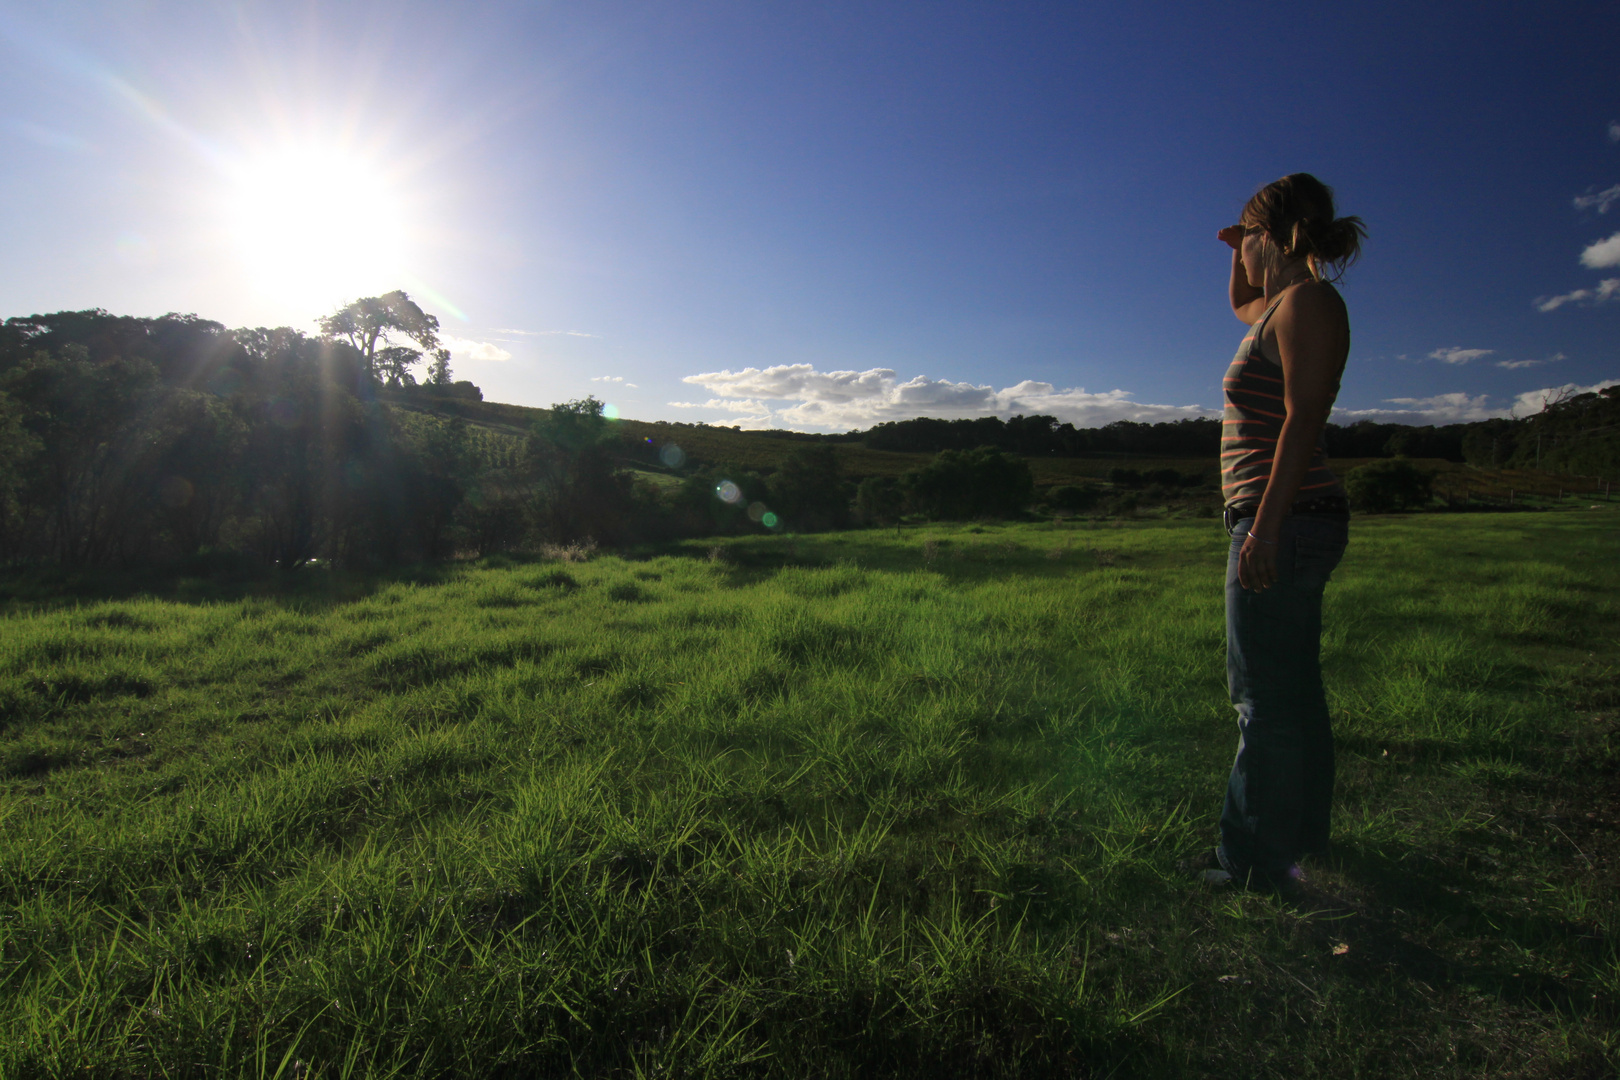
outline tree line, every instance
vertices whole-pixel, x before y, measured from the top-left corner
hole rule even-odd
[[[479,396],[475,386],[452,380],[436,322],[401,292],[358,301],[322,321],[320,336],[286,328],[232,329],[188,314],[136,319],[96,310],[7,319],[0,331],[0,562],[130,566],[223,551],[243,553],[284,568],[321,560],[352,566],[394,564],[591,538],[606,545],[760,528],[831,529],[855,523],[856,486],[843,477],[832,445],[806,443],[768,475],[736,464],[688,463],[665,485],[625,468],[648,451],[621,434],[592,397],[544,409],[523,438],[507,437],[407,405],[427,398]],[[964,500],[960,461],[946,457],[901,485],[900,510],[935,515],[984,512],[992,504]],[[994,452],[972,452],[964,458],[973,477],[993,466],[1015,478],[994,477],[994,508],[1014,512],[1033,491],[1026,464]]]
[[[1612,475],[1620,442],[1616,437],[1615,389],[1550,401],[1542,412],[1520,420],[1501,419],[1436,426],[1415,426],[1366,420],[1347,425],[1328,423],[1323,434],[1330,458],[1404,457],[1438,459],[1494,467],[1538,467],[1594,475]],[[885,423],[846,436],[874,449],[928,453],[988,446],[1025,457],[1105,455],[1211,457],[1219,453],[1221,422],[1215,418],[1191,418],[1155,423],[1120,420],[1095,428],[1080,428],[1047,415],[1019,416],[1004,420],[997,417],[947,420],[926,417]]]
[[[1463,457],[1471,464],[1502,468],[1532,468],[1577,475],[1620,479],[1620,384],[1594,392],[1558,396],[1547,402],[1540,412],[1519,420],[1494,419],[1463,426]]]
[[[461,494],[457,480],[477,442],[453,424],[412,424],[378,400],[380,387],[412,385],[410,363],[428,357],[430,385],[450,385],[447,357],[436,344],[436,323],[401,294],[390,294],[391,310],[366,315],[384,325],[364,349],[336,334],[313,338],[290,328],[237,330],[184,314],[146,320],[92,311],[8,319],[0,330],[0,560],[48,560],[72,566],[139,563],[223,548],[251,551],[287,567],[321,556],[357,562],[439,557],[452,551],[451,523]],[[404,335],[419,348],[395,342],[405,315],[414,320]]]
[[[880,425],[860,437],[867,445],[934,452],[934,459],[900,477],[853,481],[841,473],[835,440],[802,440],[776,470],[713,461],[646,467],[664,448],[632,441],[590,397],[545,409],[522,437],[501,435],[409,404],[480,396],[471,382],[453,380],[435,321],[401,292],[357,301],[322,321],[319,336],[286,328],[232,329],[188,314],[134,319],[97,310],[8,319],[0,328],[0,563],[47,561],[70,566],[131,565],[230,550],[285,568],[321,559],[354,566],[418,561],[586,539],[609,545],[759,529],[813,530],[893,521],[1014,516],[1035,500],[1027,457],[1106,450],[1215,457],[1219,425],[1210,419],[1078,429],[1042,416],[955,421],[921,419]],[[1533,418],[1430,429],[1361,424],[1330,430],[1329,440],[1379,440],[1382,451],[1438,458],[1441,443],[1483,465],[1540,466],[1612,476],[1620,462],[1620,389],[1555,401]],[[1188,485],[1198,478],[1120,473],[1115,487]],[[1097,493],[1076,489],[1057,500],[1077,507]],[[1340,456],[1374,456],[1358,443]]]

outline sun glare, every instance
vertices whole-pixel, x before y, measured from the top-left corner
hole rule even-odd
[[[300,147],[258,156],[244,162],[236,174],[227,213],[234,244],[256,291],[269,300],[311,318],[355,297],[398,287],[409,226],[398,192],[383,169],[357,155],[318,147]]]

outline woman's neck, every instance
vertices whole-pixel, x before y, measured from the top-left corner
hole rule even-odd
[[[1289,260],[1274,271],[1268,271],[1265,278],[1264,297],[1268,305],[1286,289],[1296,284],[1315,279],[1305,259]]]

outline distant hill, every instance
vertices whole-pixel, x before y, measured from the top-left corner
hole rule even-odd
[[[627,445],[628,463],[637,469],[653,473],[672,472],[658,459],[658,452],[671,443],[678,446],[691,463],[732,465],[766,474],[773,472],[797,449],[806,445],[832,445],[846,478],[857,481],[870,477],[897,477],[932,460],[934,453],[880,450],[867,447],[860,432],[832,435],[771,430],[753,430],[705,424],[621,419],[615,422]],[[1213,480],[1215,472],[1215,456],[1125,454],[1100,452],[1079,457],[1026,456],[1038,487],[1106,477],[1110,469],[1133,462],[1150,461],[1192,473],[1207,471]],[[457,416],[492,433],[520,439],[546,409],[482,401],[430,398],[416,393],[389,391],[383,396],[398,408],[444,417]],[[648,447],[645,455],[633,452],[637,443]]]
[[[1542,413],[1520,420],[1495,420],[1437,428],[1363,422],[1346,427],[1330,424],[1326,435],[1331,459],[1341,472],[1369,460],[1402,453],[1460,484],[1463,475],[1499,494],[1530,489],[1549,496],[1569,484],[1572,490],[1590,490],[1591,485],[1574,477],[1620,477],[1619,387],[1558,402]],[[919,420],[883,425],[866,432],[827,434],[745,429],[705,424],[622,419],[615,422],[622,434],[626,464],[650,474],[672,474],[657,452],[674,443],[693,464],[732,465],[769,475],[797,449],[806,445],[832,445],[847,478],[897,477],[932,459],[934,452],[875,449],[868,442],[892,441],[895,428],[928,426],[937,422]],[[1216,453],[1092,450],[1066,454],[1024,454],[1038,487],[1104,479],[1112,468],[1150,462],[1214,480]],[[460,417],[493,435],[521,439],[544,409],[465,399],[432,398],[416,392],[384,391],[384,396],[398,407],[431,415]],[[1123,430],[1126,445],[1156,446],[1151,429],[1177,426],[1120,424],[1081,433],[1093,436]]]
[[[614,422],[627,444],[648,446],[646,456],[634,455],[635,466],[652,471],[666,471],[656,454],[670,444],[675,444],[692,463],[735,465],[765,473],[774,472],[799,446],[825,444],[834,446],[846,476],[856,480],[871,476],[897,476],[933,458],[932,453],[907,453],[869,449],[859,441],[861,435],[826,435],[772,430],[764,431],[699,424],[621,419]],[[409,392],[388,391],[383,397],[398,408],[445,417],[457,416],[491,432],[522,438],[546,409],[482,401],[440,399]]]

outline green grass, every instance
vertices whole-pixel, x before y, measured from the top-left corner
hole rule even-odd
[[[0,640],[0,1076],[1602,1076],[1620,1066],[1616,943],[1619,513],[1603,511],[1362,519],[1329,593],[1325,661],[1341,754],[1335,855],[1309,867],[1314,891],[1300,902],[1207,890],[1175,867],[1209,845],[1236,729],[1224,692],[1220,530],[1208,521],[943,527],[745,540],[579,564],[498,559],[394,580],[310,572],[270,579],[13,580]]]

